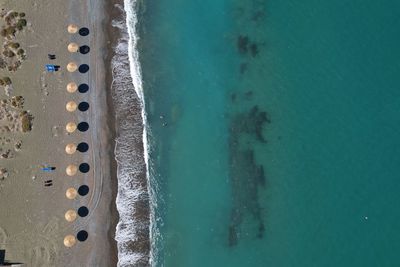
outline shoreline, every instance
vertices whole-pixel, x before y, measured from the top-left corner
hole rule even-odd
[[[113,79],[112,74],[112,66],[111,62],[115,53],[113,47],[118,38],[118,37],[114,32],[109,29],[112,27],[112,21],[117,18],[117,14],[115,11],[115,5],[119,2],[116,0],[106,1],[105,9],[107,16],[103,21],[103,31],[107,41],[105,42],[107,47],[107,55],[103,58],[106,66],[105,83],[109,90],[106,91],[106,100],[109,113],[107,117],[107,125],[109,125],[110,133],[109,142],[115,148],[116,129],[115,128],[116,123],[115,118],[115,112],[111,89]],[[116,198],[118,190],[117,165],[115,158],[114,150],[112,153],[112,158],[110,161],[111,173],[112,197],[113,201],[110,204],[112,207],[111,213],[112,223],[108,231],[109,233],[109,241],[113,246],[113,262],[114,266],[117,266],[118,260],[118,252],[117,243],[115,239],[116,227],[119,220],[119,215],[116,206]]]
[[[116,131],[116,142],[115,153],[117,164],[118,186],[117,206],[120,216],[120,220],[117,226],[116,237],[119,249],[119,266],[150,266],[150,253],[151,249],[150,236],[150,205],[149,190],[147,178],[147,168],[145,160],[145,149],[143,139],[144,129],[143,108],[137,92],[135,86],[139,86],[134,82],[140,77],[135,75],[137,63],[130,53],[132,48],[129,32],[133,22],[130,6],[126,7],[127,1],[117,1],[118,7],[113,10],[116,20],[114,25],[110,25],[109,30],[113,35],[119,38],[113,38],[114,56],[112,60],[113,77],[112,94],[115,113]]]

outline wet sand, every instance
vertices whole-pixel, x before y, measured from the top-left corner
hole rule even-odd
[[[24,13],[28,25],[21,31],[16,33],[15,38],[26,53],[26,58],[16,72],[0,69],[0,77],[9,77],[12,81],[12,91],[8,97],[1,86],[1,99],[8,99],[13,96],[24,96],[23,109],[33,116],[31,131],[1,132],[1,147],[4,151],[11,150],[13,158],[0,158],[0,167],[7,170],[7,176],[0,181],[0,249],[6,249],[6,258],[11,261],[22,262],[29,266],[117,266],[117,247],[113,237],[118,219],[115,203],[117,185],[113,150],[114,146],[113,112],[109,98],[110,78],[108,73],[109,43],[103,25],[109,23],[104,2],[99,0],[86,1],[18,0],[8,0],[0,2],[0,8]],[[89,235],[87,241],[78,242],[71,248],[64,247],[63,240],[66,235],[75,235],[82,230],[87,231]],[[67,189],[72,187],[78,189],[83,183],[90,187],[90,194],[71,200],[66,198],[65,193]],[[86,206],[89,210],[89,216],[79,217],[73,222],[66,221],[64,217],[65,212],[71,209],[77,211],[80,206]],[[70,177],[64,171],[69,164],[89,163],[90,169],[88,173],[79,173]],[[70,143],[78,144],[85,141],[89,146],[89,150],[83,153],[77,152],[72,155],[65,153],[65,146]],[[78,104],[83,101],[89,103],[90,109],[84,112],[78,111],[68,112],[65,107],[67,101],[74,101]],[[68,122],[80,123],[84,121],[89,123],[89,130],[85,132],[76,131],[68,134],[65,127]],[[90,46],[90,52],[86,55],[68,52],[67,46],[70,42]],[[70,61],[91,66],[85,75],[78,72],[70,73],[65,68]],[[85,83],[89,84],[89,91],[83,94],[78,92],[72,93],[67,92],[66,85],[71,82],[78,84]],[[88,36],[67,33],[67,26],[70,22],[82,27],[86,27],[91,31]],[[45,72],[44,64],[53,64],[60,65],[60,71],[53,73]],[[55,166],[55,171],[45,172],[40,169],[45,166]],[[56,54],[56,60],[49,60],[47,54]],[[46,180],[52,180],[53,185],[48,187],[44,186]],[[13,146],[20,141],[21,146],[17,149]],[[106,5],[113,5],[108,0]],[[0,37],[1,43],[5,39]]]

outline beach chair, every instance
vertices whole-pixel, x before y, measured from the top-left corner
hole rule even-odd
[[[47,64],[45,65],[47,72],[52,72],[56,71],[56,66],[52,64]]]
[[[49,172],[51,172],[55,170],[57,168],[53,167],[44,167],[43,166],[42,171]]]

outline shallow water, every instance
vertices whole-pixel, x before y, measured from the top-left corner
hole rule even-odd
[[[207,0],[198,1],[160,0],[147,2],[145,12],[141,18],[140,49],[152,151],[150,156],[152,171],[158,185],[157,225],[160,235],[157,242],[158,266],[395,266],[400,264],[397,256],[399,235],[394,231],[400,224],[396,204],[399,200],[397,177],[399,162],[400,103],[398,50],[400,2],[392,1],[354,1],[350,3],[317,1]]]

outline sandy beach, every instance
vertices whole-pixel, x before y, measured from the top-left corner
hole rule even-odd
[[[113,238],[118,217],[115,205],[115,198],[117,186],[114,157],[114,130],[108,126],[113,125],[109,100],[110,77],[106,75],[109,43],[107,43],[103,25],[109,19],[104,11],[106,4],[102,1],[5,0],[0,3],[0,7],[5,15],[10,12],[25,13],[15,19],[17,23],[21,19],[26,20],[26,25],[8,40],[19,44],[20,48],[16,48],[15,58],[21,57],[21,63],[16,70],[0,69],[0,77],[10,77],[12,86],[0,86],[3,105],[1,127],[1,152],[0,205],[0,249],[6,249],[6,259],[12,262],[20,262],[28,266],[117,266],[117,247]],[[78,232],[83,230],[89,234],[85,241],[78,241],[71,247],[65,247],[64,238],[69,235],[76,237]],[[73,200],[66,197],[66,190],[70,188],[78,189],[81,185],[87,185],[90,189],[86,196],[77,195]],[[65,219],[65,214],[68,210],[77,211],[81,207],[87,207],[89,212],[87,216],[78,216],[71,223]],[[70,53],[66,47],[72,42],[91,47],[88,54]],[[79,171],[73,176],[66,175],[66,168],[71,164],[78,166],[86,162],[90,168],[86,173]],[[65,149],[68,144],[77,145],[82,142],[89,145],[88,151],[67,154]],[[76,92],[70,93],[66,89],[70,82],[89,85],[89,90],[85,93]],[[66,132],[66,125],[70,122],[77,124],[87,122],[90,128],[84,132],[77,130],[71,133]],[[71,112],[66,110],[66,105],[70,100],[78,104],[84,102],[89,103],[89,109],[85,111],[76,110]],[[87,73],[68,72],[66,67],[72,61],[78,65],[87,64],[90,68]],[[68,33],[67,28],[70,23],[89,29],[89,36]],[[60,65],[58,72],[46,72],[45,64]],[[7,37],[0,37],[3,52]],[[6,27],[6,20],[2,17],[0,26]],[[57,56],[53,61],[48,58],[48,53]],[[42,168],[56,167],[48,172]],[[21,47],[24,51],[17,52]]]

